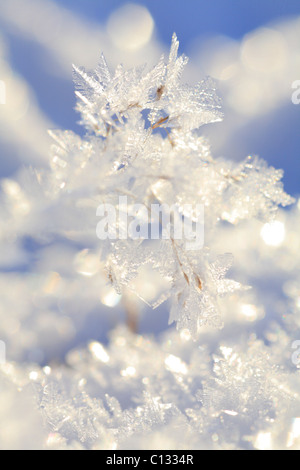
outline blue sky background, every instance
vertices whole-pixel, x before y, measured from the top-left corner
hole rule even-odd
[[[173,0],[155,1],[145,0],[133,2],[146,6],[155,21],[155,35],[159,42],[168,47],[172,34],[175,30],[180,40],[181,51],[189,54],[195,45],[208,35],[223,35],[240,40],[248,33],[259,27],[287,18],[300,15],[300,0],[260,0],[245,1],[235,0],[191,1]],[[250,120],[246,125],[236,129],[228,138],[221,152],[217,147],[217,154],[240,160],[249,154],[258,154],[271,164],[285,169],[285,188],[294,195],[299,194],[300,170],[299,156],[300,140],[299,126],[300,120],[300,106],[294,106],[289,99],[277,112],[259,115],[256,120]],[[76,123],[78,118],[73,109],[75,103],[71,73],[71,62],[69,76],[60,77],[48,72],[40,45],[28,38],[17,35],[12,27],[2,22],[0,13],[0,27],[8,43],[11,65],[34,89],[40,108],[58,127],[80,131]],[[119,0],[57,0],[57,4],[67,8],[84,20],[88,20],[94,24],[104,26],[113,10],[127,3]],[[22,163],[22,156],[14,154],[12,149],[4,143],[0,143],[0,176],[10,176]],[[224,124],[218,124],[220,130],[226,123],[226,119],[230,119],[230,112],[225,108],[225,117]],[[215,129],[212,139],[213,150],[218,137]],[[105,45],[99,44],[99,50],[105,49]],[[295,76],[293,80],[300,79],[300,70],[299,77]],[[287,82],[286,87],[292,86]],[[210,128],[206,130],[210,135]]]
[[[219,33],[239,39],[247,32],[271,21],[290,15],[300,15],[300,4],[298,0],[211,0],[186,0],[144,0],[133,2],[146,6],[154,18],[160,39],[165,42],[169,42],[170,37],[175,30],[181,41],[184,50],[196,36],[206,33]],[[119,0],[59,0],[59,3],[87,17],[100,22],[105,22],[111,12],[126,2]]]
[[[188,54],[190,46],[196,38],[210,34],[221,34],[236,39],[240,39],[249,32],[268,23],[292,16],[300,14],[300,0],[218,0],[206,1],[190,0],[186,1],[180,0],[145,0],[136,2],[147,7],[155,21],[158,37],[163,43],[168,44],[173,33],[175,31],[180,40],[181,50]],[[282,167],[285,171],[285,188],[294,195],[300,194],[300,108],[288,103],[281,111],[280,116],[273,115],[261,118],[259,122],[254,123],[240,134],[234,136],[241,144],[244,149],[244,155],[251,154],[257,154],[269,161],[273,165]],[[91,19],[101,23],[106,21],[112,11],[127,2],[116,0],[105,1],[89,0],[60,0],[60,3]],[[231,141],[223,153],[239,159],[243,158],[242,152],[232,155]],[[242,143],[244,141],[250,144],[247,149]],[[249,139],[249,131],[252,139]]]

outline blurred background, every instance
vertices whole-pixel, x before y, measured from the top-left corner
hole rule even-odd
[[[153,65],[164,51],[168,55],[172,34],[176,32],[180,41],[180,51],[191,58],[183,79],[193,83],[208,75],[215,79],[222,99],[225,116],[223,122],[203,127],[202,132],[211,139],[213,155],[239,161],[250,155],[259,155],[271,165],[285,170],[285,190],[296,197],[300,192],[300,131],[300,105],[292,104],[292,84],[300,78],[300,0],[214,0],[210,1],[154,0],[129,2],[116,0],[0,0],[0,92],[5,91],[5,104],[0,104],[0,178],[13,178],[23,166],[47,167],[51,142],[46,129],[69,129],[82,134],[74,108],[75,98],[72,80],[72,62],[93,70],[102,51],[112,69],[120,62],[129,67],[146,63]],[[63,355],[69,348],[94,337],[102,339],[102,331],[107,331],[118,320],[105,314],[119,302],[109,291],[101,301],[103,317],[99,318],[98,277],[86,282],[76,279],[66,294],[53,306],[31,296],[45,281],[45,293],[54,289],[58,267],[50,268],[54,254],[49,249],[43,270],[49,277],[39,279],[35,272],[20,280],[17,275],[1,274],[0,337],[8,343],[8,357],[44,363],[49,358]],[[141,330],[154,332],[167,328],[168,310],[164,307],[143,318]],[[74,253],[61,247],[61,273],[66,269],[68,258],[72,267]],[[4,247],[0,259],[7,252]]]
[[[75,103],[71,70],[71,63],[94,68],[102,50],[112,68],[120,62],[127,66],[155,62],[162,52],[167,52],[174,30],[179,38],[182,51],[191,58],[185,77],[186,81],[195,82],[208,74],[218,81],[219,92],[224,100],[225,117],[224,122],[203,128],[203,132],[210,136],[215,156],[224,156],[238,160],[249,154],[257,154],[273,165],[285,169],[285,189],[294,195],[299,193],[300,169],[299,157],[300,137],[299,129],[300,107],[291,103],[292,83],[300,79],[300,0],[255,0],[249,1],[227,0],[200,1],[165,0],[161,2],[150,0],[129,2],[117,0],[0,0],[0,80],[6,84],[6,105],[0,105],[0,176],[11,176],[22,164],[47,165],[50,141],[45,130],[49,128],[71,129],[82,133],[77,124],[78,117],[73,109]]]

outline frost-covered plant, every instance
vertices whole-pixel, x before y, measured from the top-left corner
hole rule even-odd
[[[281,225],[291,233],[272,250],[260,234],[260,220],[273,220],[279,205],[285,206],[293,202],[281,186],[282,172],[269,167],[261,160],[249,157],[242,163],[237,164],[212,157],[208,143],[199,131],[200,125],[221,120],[220,103],[211,80],[206,79],[194,87],[182,86],[180,79],[187,58],[177,57],[178,41],[174,35],[168,63],[162,58],[151,72],[143,68],[126,71],[120,66],[112,76],[103,57],[94,74],[74,66],[78,110],[87,133],[82,137],[71,132],[51,131],[54,141],[49,170],[32,169],[22,172],[18,181],[2,180],[1,227],[1,268],[6,262],[7,270],[0,274],[0,337],[6,342],[9,361],[0,367],[0,448],[95,449],[148,448],[199,449],[300,448],[299,418],[300,414],[299,375],[290,357],[290,348],[299,327],[299,249],[300,205],[289,212],[280,211]],[[126,197],[132,215],[138,203],[147,208],[154,202],[175,208],[181,217],[192,222],[196,217],[193,207],[205,207],[205,246],[196,250],[187,250],[189,238],[113,239],[99,240],[96,236],[96,208],[107,203],[120,210],[120,197]],[[88,347],[71,351],[74,330],[82,328],[81,318],[101,304],[114,307],[121,296],[127,309],[135,311],[137,304],[133,300],[138,296],[154,307],[171,297],[171,317],[183,331],[168,330],[159,338],[140,336],[120,326],[110,333],[107,347],[95,340],[99,332],[90,334]],[[226,250],[233,245],[237,255],[237,274],[247,283],[256,279],[254,292],[226,297],[220,310],[220,298],[243,288],[241,284],[226,277],[234,259]],[[52,360],[63,358],[61,343],[66,343],[64,364],[42,367],[30,362],[45,363],[44,350]],[[225,329],[211,334],[201,327],[206,324],[216,326],[222,325],[221,312],[225,319]],[[13,364],[10,359],[18,359],[20,364]],[[202,334],[198,342],[190,341]]]
[[[217,232],[224,222],[236,225],[242,220],[256,218],[267,220],[273,219],[279,205],[286,206],[293,200],[284,193],[281,182],[282,172],[269,167],[257,158],[248,157],[242,164],[213,158],[207,140],[199,133],[201,125],[221,120],[220,104],[212,80],[206,79],[194,86],[182,85],[181,76],[188,59],[178,55],[178,40],[174,34],[168,62],[162,57],[157,65],[148,72],[145,67],[125,71],[121,65],[111,74],[103,56],[95,72],[90,73],[74,65],[78,112],[86,132],[82,137],[70,131],[49,131],[54,140],[49,170],[28,170],[22,174],[19,181],[5,180],[2,184],[4,196],[2,207],[2,239],[17,238],[19,245],[15,244],[24,256],[24,239],[38,245],[41,269],[46,271],[45,286],[38,289],[39,303],[45,304],[44,297],[53,294],[60,296],[74,280],[74,271],[92,278],[97,272],[96,278],[80,282],[90,298],[85,304],[86,310],[100,290],[100,299],[109,295],[107,284],[112,284],[117,293],[115,303],[123,296],[125,307],[132,313],[137,309],[132,299],[136,294],[154,308],[171,297],[170,322],[176,321],[179,328],[187,328],[196,339],[202,325],[206,324],[219,327],[223,324],[217,299],[245,287],[225,276],[233,263],[233,255],[214,251],[214,240]],[[175,217],[170,218],[169,237],[161,237],[157,240],[134,239],[123,237],[98,240],[96,236],[97,208],[109,204],[121,213],[124,197],[130,214],[135,215],[137,203],[149,209],[154,203],[176,209],[177,215],[192,224],[197,220],[197,207],[204,207],[205,245],[188,251],[189,236],[184,232],[181,240],[173,237]],[[49,253],[42,248],[58,241],[61,245],[78,249],[70,267],[66,259],[63,267],[59,266],[60,252],[53,253],[54,260],[49,264]],[[70,295],[72,301],[80,296],[81,288],[75,285]],[[120,233],[122,229],[122,219],[116,218],[114,229]],[[31,285],[27,281],[23,287],[25,297]],[[53,311],[53,304],[46,306]]]
[[[109,239],[99,247],[107,275],[118,293],[134,292],[141,296],[133,283],[144,266],[152,272],[152,277],[159,276],[163,286],[159,296],[151,303],[154,307],[171,296],[172,302],[170,322],[176,321],[179,328],[188,328],[195,337],[203,324],[218,326],[222,324],[217,298],[241,288],[239,283],[225,277],[232,264],[232,256],[228,254],[214,256],[210,249],[210,237],[216,226],[224,221],[236,224],[241,220],[254,217],[270,220],[280,204],[284,206],[291,203],[291,198],[285,194],[280,183],[282,172],[268,167],[260,159],[248,157],[241,165],[224,160],[213,160],[207,141],[199,133],[200,126],[221,120],[220,101],[216,95],[213,82],[208,78],[193,86],[181,85],[181,76],[188,59],[178,55],[178,40],[174,34],[168,62],[162,57],[157,65],[149,72],[143,67],[127,71],[120,65],[112,76],[103,56],[94,73],[88,73],[82,68],[74,67],[78,111],[81,115],[81,124],[88,130],[83,139],[72,132],[50,132],[57,144],[52,149],[52,172],[49,176],[56,200],[63,204],[71,197],[77,208],[86,213],[75,228],[74,220],[68,221],[68,230],[80,231],[93,230],[94,217],[87,218],[88,209],[93,210],[100,204],[112,204],[121,212],[120,196],[126,196],[131,213],[137,203],[149,208],[154,202],[174,208],[192,224],[196,216],[195,207],[202,205],[205,209],[205,246],[190,252],[186,249],[186,236],[179,240],[170,237],[151,244],[141,238],[137,240],[121,240]],[[121,230],[120,222],[116,220],[116,229]]]

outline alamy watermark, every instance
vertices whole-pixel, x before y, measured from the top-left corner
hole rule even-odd
[[[2,341],[0,341],[0,365],[2,365],[6,363],[6,344]]]
[[[96,215],[101,218],[97,226],[96,231],[97,237],[101,240],[124,240],[128,239],[137,240],[156,240],[161,239],[180,240],[184,240],[186,250],[198,250],[204,247],[204,205],[199,205],[185,204],[178,209],[177,205],[170,206],[166,204],[151,204],[149,207],[142,204],[128,204],[128,200],[127,196],[120,196],[117,207],[111,204],[102,204],[98,207]]]
[[[300,365],[300,340],[295,340],[292,345],[292,349],[294,349],[295,350],[291,357],[292,363],[296,366]]]
[[[0,80],[0,105],[2,105],[6,104],[6,85],[4,81]]]
[[[299,105],[300,103],[300,80],[295,80],[292,85],[292,89],[294,89],[295,90],[292,95],[292,103],[296,105]]]

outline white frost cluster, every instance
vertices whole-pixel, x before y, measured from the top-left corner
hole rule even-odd
[[[168,63],[162,58],[153,71],[147,72],[143,68],[126,71],[120,66],[112,77],[103,58],[93,74],[74,66],[75,81],[79,100],[77,106],[88,133],[82,138],[72,132],[50,131],[56,142],[52,149],[51,172],[33,172],[27,176],[27,185],[20,187],[15,183],[4,183],[7,201],[5,206],[10,208],[9,229],[18,234],[51,241],[58,237],[63,241],[72,241],[94,251],[103,265],[103,270],[119,295],[132,290],[144,299],[143,292],[138,292],[132,282],[138,278],[141,268],[146,267],[155,279],[158,274],[165,284],[165,289],[147,303],[157,306],[168,297],[172,298],[171,321],[176,320],[179,326],[187,327],[196,338],[202,324],[222,325],[217,298],[240,288],[240,284],[224,277],[232,264],[232,255],[214,255],[210,240],[211,234],[222,221],[233,223],[256,216],[266,219],[272,217],[279,204],[286,205],[291,204],[291,198],[284,193],[280,181],[283,174],[256,159],[250,157],[240,165],[212,159],[207,141],[199,134],[198,127],[221,119],[220,104],[210,80],[206,80],[193,87],[181,85],[180,79],[186,60],[184,56],[177,57],[178,41],[174,35]],[[100,204],[113,204],[117,210],[121,195],[127,195],[129,207],[139,203],[147,207],[156,202],[177,207],[179,213],[183,213],[186,205],[204,205],[206,248],[190,253],[185,250],[185,240],[162,240],[155,244],[148,244],[140,240],[109,240],[101,244],[95,240],[96,210]],[[193,219],[194,213],[184,213],[185,217]]]
[[[111,74],[103,57],[93,74],[74,66],[78,110],[87,133],[82,137],[70,131],[50,131],[54,139],[49,170],[25,169],[16,181],[5,179],[2,183],[0,214],[0,291],[0,339],[6,342],[9,362],[0,367],[0,403],[9,403],[0,409],[0,422],[11,420],[19,432],[9,434],[0,426],[0,448],[36,447],[50,449],[185,448],[292,448],[300,445],[300,406],[297,367],[290,359],[291,341],[296,339],[295,329],[300,323],[295,317],[299,309],[299,244],[295,233],[269,246],[262,229],[278,217],[278,207],[294,202],[283,190],[281,172],[250,156],[240,164],[212,157],[208,143],[199,130],[200,126],[221,120],[220,103],[211,80],[207,79],[192,87],[181,84],[181,77],[187,58],[178,55],[178,41],[174,35],[169,60],[161,59],[151,72],[144,67],[127,71],[120,66]],[[196,251],[186,251],[186,240],[97,240],[96,235],[96,209],[101,203],[118,207],[119,196],[127,196],[129,206],[139,203],[147,207],[154,203],[173,205],[182,213],[187,204],[205,206],[205,247]],[[96,341],[89,342],[87,349],[74,348],[82,338],[79,333],[86,328],[89,341],[101,334],[88,329],[91,312],[96,312],[103,323],[120,301],[128,311],[142,310],[140,299],[155,308],[170,298],[170,322],[175,321],[180,332],[171,330],[158,338],[137,335],[120,326],[111,332],[108,346]],[[289,213],[279,212],[293,231],[300,219],[297,208]],[[26,433],[17,419],[24,413],[28,417]],[[227,278],[229,269],[240,282]],[[56,365],[66,353],[65,364]],[[208,329],[224,325],[223,331]],[[193,212],[182,215],[193,220]],[[32,363],[50,364],[43,368]],[[14,413],[16,402],[21,412]],[[254,285],[253,291],[242,286]]]
[[[299,374],[287,373],[272,350],[259,341],[250,341],[243,352],[240,347],[221,346],[212,356],[211,347],[206,345],[196,347],[185,329],[181,337],[175,332],[163,336],[159,341],[133,334],[120,327],[112,333],[109,348],[97,342],[90,343],[87,350],[77,350],[68,354],[66,365],[53,368],[25,367],[6,365],[1,369],[1,382],[8,383],[13,392],[9,400],[21,407],[20,398],[24,390],[30,389],[36,400],[19,411],[29,417],[27,425],[34,438],[35,429],[43,429],[38,441],[20,442],[27,447],[39,446],[49,450],[74,449],[111,449],[247,449],[260,448],[262,436],[268,435],[271,448],[300,448],[300,432],[296,425],[300,410],[299,391]],[[9,437],[15,448],[18,444],[18,436]],[[1,403],[6,393],[5,388],[1,393]]]

